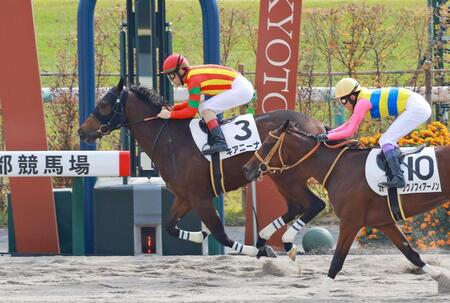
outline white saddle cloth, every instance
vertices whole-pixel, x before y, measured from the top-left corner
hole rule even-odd
[[[403,171],[406,184],[404,188],[398,190],[399,194],[425,193],[438,192],[442,191],[435,152],[434,148],[426,147],[419,153],[412,154],[405,157],[401,166]],[[378,186],[379,183],[386,181],[386,175],[384,171],[377,166],[376,159],[377,155],[382,151],[378,147],[370,152],[366,161],[365,172],[366,180],[372,190],[376,193],[383,196],[387,196],[387,189],[383,187]],[[401,148],[402,151],[406,152],[414,148]]]
[[[246,152],[258,150],[261,145],[261,141],[257,129],[255,121],[252,114],[246,114],[234,118],[233,120],[221,126],[222,131],[224,134],[225,139],[229,148],[228,150],[220,153],[220,158],[224,159]],[[207,138],[207,134],[200,127],[200,119],[192,119],[190,126],[191,133],[196,144],[200,151],[204,150],[208,147]],[[211,155],[205,155],[205,158],[211,161]]]

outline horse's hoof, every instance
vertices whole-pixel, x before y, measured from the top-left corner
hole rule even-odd
[[[257,259],[258,258],[263,257],[276,258],[277,256],[273,249],[269,246],[266,245],[258,249]]]
[[[297,249],[296,245],[292,245],[292,247],[287,253],[288,257],[293,261],[295,262],[298,249]]]
[[[450,279],[446,274],[442,273],[437,277],[435,279],[438,283],[438,293],[441,294],[446,294],[450,293]]]

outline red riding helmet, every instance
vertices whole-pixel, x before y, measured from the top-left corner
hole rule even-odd
[[[165,59],[163,65],[161,74],[162,73],[163,74],[178,73],[179,70],[185,68],[189,66],[189,64],[187,60],[183,55],[179,54],[172,54]]]

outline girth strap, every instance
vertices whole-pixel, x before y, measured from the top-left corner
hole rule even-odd
[[[405,214],[404,213],[402,202],[397,188],[389,188],[388,190],[387,201],[390,213],[394,221],[397,222],[401,220],[405,220],[406,218]]]
[[[222,161],[220,158],[219,152],[211,155],[210,168],[210,177],[213,190],[215,196],[219,196],[221,194],[226,192],[224,184],[223,173],[223,168]]]

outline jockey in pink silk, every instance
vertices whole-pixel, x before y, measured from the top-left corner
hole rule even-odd
[[[401,188],[405,186],[405,182],[396,150],[398,140],[412,131],[427,120],[431,115],[431,108],[427,101],[420,95],[408,89],[389,87],[391,88],[368,89],[361,86],[358,81],[351,78],[344,78],[337,83],[336,88],[336,97],[347,110],[353,112],[348,122],[326,133],[317,135],[318,141],[338,140],[345,139],[354,135],[358,129],[360,124],[366,115],[374,119],[378,119],[393,116],[398,117],[380,138],[379,143],[385,156],[392,173],[392,178],[388,178],[387,182],[380,183],[380,185],[389,188]]]

